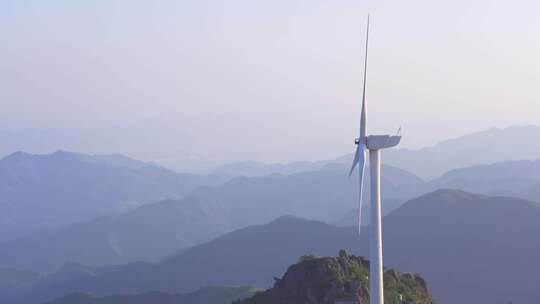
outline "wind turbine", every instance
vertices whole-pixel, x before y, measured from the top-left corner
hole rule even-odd
[[[355,141],[357,147],[349,174],[349,178],[358,164],[359,170],[359,212],[358,210],[359,221],[358,228],[360,232],[364,169],[366,156],[366,150],[369,151],[370,169],[371,194],[370,221],[370,304],[384,304],[383,277],[382,235],[381,214],[381,199],[380,182],[381,160],[381,149],[393,147],[399,144],[401,136],[397,135],[393,136],[389,135],[367,135],[366,91],[366,83],[368,55],[369,32],[370,18],[368,14],[364,68],[362,103],[360,122],[360,132],[359,137]]]

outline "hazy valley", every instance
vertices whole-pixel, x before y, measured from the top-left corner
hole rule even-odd
[[[367,225],[359,237],[354,226],[357,220],[357,195],[355,178],[347,180],[346,157],[331,161],[275,165],[248,163],[243,175],[244,164],[235,164],[217,169],[213,175],[205,176],[179,173],[121,156],[94,156],[65,152],[47,155],[14,154],[1,160],[3,191],[0,207],[21,219],[33,220],[44,216],[50,221],[36,222],[36,227],[25,227],[23,220],[13,222],[4,216],[3,226],[19,224],[18,230],[3,230],[7,237],[13,231],[21,231],[21,237],[6,238],[0,245],[0,300],[20,303],[39,304],[58,298],[56,303],[108,303],[112,301],[150,301],[156,297],[164,301],[181,301],[213,294],[218,298],[230,293],[232,299],[247,297],[252,287],[205,289],[209,286],[249,286],[267,288],[303,255],[332,256],[342,248],[359,255],[368,255]],[[406,272],[419,272],[426,280],[437,303],[489,303],[509,301],[523,302],[540,297],[534,281],[506,283],[495,291],[490,289],[500,278],[508,276],[534,277],[540,275],[540,269],[530,263],[540,252],[535,241],[540,230],[539,160],[511,160],[453,169],[431,180],[424,180],[409,172],[392,166],[383,166],[385,265]],[[25,194],[39,185],[38,191],[42,212],[36,212],[36,199]],[[506,263],[515,254],[519,254],[522,265],[516,269]],[[364,203],[363,224],[367,224],[368,207]],[[127,200],[137,201],[128,207],[122,204]],[[56,208],[73,212],[55,213]],[[139,295],[130,298],[125,293]]]
[[[501,277],[512,276],[534,277],[540,274],[540,269],[529,264],[540,252],[540,248],[535,240],[540,230],[540,207],[530,202],[511,198],[482,196],[451,190],[441,190],[410,201],[388,215],[384,221],[386,253],[385,262],[387,266],[406,271],[420,272],[427,280],[436,300],[442,303],[456,303],[500,302],[509,299],[517,301],[539,297],[535,282],[512,281],[500,286],[496,292],[484,293],[494,284],[498,284]],[[265,288],[271,286],[273,277],[278,277],[302,255],[331,256],[343,248],[362,255],[367,254],[367,228],[358,239],[356,229],[351,227],[336,227],[320,222],[290,217],[283,217],[265,225],[248,227],[226,234],[211,241],[171,255],[154,264],[146,263],[132,263],[122,266],[92,267],[70,264],[56,272],[45,276],[37,276],[31,280],[26,277],[16,289],[13,298],[20,302],[35,303],[77,291],[90,292],[97,295],[104,295],[131,292],[137,293],[154,290],[173,292],[193,290],[212,285],[249,285]],[[506,262],[517,252],[520,256],[522,265],[516,268]],[[521,237],[515,237],[518,230]]]

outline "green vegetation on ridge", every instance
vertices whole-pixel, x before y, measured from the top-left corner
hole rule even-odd
[[[290,267],[281,279],[276,279],[274,287],[266,291],[258,293],[251,298],[239,301],[235,304],[284,304],[305,303],[332,304],[338,301],[349,301],[359,303],[369,303],[369,262],[363,258],[348,254],[345,250],[341,250],[338,257],[320,257],[304,256],[300,258],[300,262]],[[416,274],[401,274],[394,270],[387,270],[384,275],[385,285],[385,303],[394,304],[410,303],[419,304],[429,304],[433,302],[425,280]]]

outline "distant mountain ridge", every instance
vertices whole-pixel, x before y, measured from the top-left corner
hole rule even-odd
[[[160,167],[135,160],[119,155],[87,155],[62,151],[58,151],[52,154],[36,155],[19,152],[14,153],[0,160],[0,242],[31,234],[35,232],[59,228],[67,224],[91,219],[97,216],[111,214],[124,210],[128,210],[146,203],[171,198],[179,198],[199,186],[216,184],[220,182],[220,178],[178,173]]]
[[[540,244],[536,241],[540,231],[540,207],[536,204],[523,200],[505,197],[493,197],[452,190],[440,190],[409,201],[383,219],[385,265],[405,271],[419,272],[429,282],[435,301],[442,304],[453,303],[473,304],[484,303],[534,303],[540,301],[540,293],[536,280],[508,280],[507,278],[534,278],[540,276],[540,266],[535,262],[540,254]],[[364,255],[368,253],[367,230],[359,237],[355,228],[345,227],[341,228],[314,221],[309,221],[291,217],[282,217],[266,225],[252,226],[238,230],[201,245],[180,252],[156,264],[138,263],[100,269],[84,268],[52,275],[32,286],[31,291],[21,291],[26,300],[17,303],[34,303],[67,294],[76,290],[104,294],[153,290],[171,291],[195,289],[210,285],[228,285],[247,284],[263,287],[270,287],[272,277],[280,275],[287,266],[295,262],[298,256],[310,253],[316,255],[328,256],[340,248],[346,248],[351,252]],[[68,279],[74,276],[78,279]]]
[[[384,163],[410,172],[425,180],[430,180],[436,178],[446,172],[458,168],[514,160],[536,159],[540,158],[540,142],[536,139],[540,138],[540,126],[528,125],[530,126],[513,126],[505,128],[493,128],[446,140],[431,146],[419,149],[407,149],[403,148],[391,149],[383,153]],[[289,174],[311,170],[317,170],[330,163],[350,164],[352,160],[352,154],[348,154],[334,159],[308,162],[274,163],[264,163],[251,161],[235,162],[218,167],[215,172],[225,174],[253,176],[267,175],[272,173]]]
[[[329,165],[320,170],[287,175],[274,175],[263,177],[237,177],[219,186],[198,188],[181,200],[169,200],[148,204],[116,216],[109,216],[75,224],[50,233],[42,233],[0,244],[0,267],[14,267],[44,272],[54,271],[67,262],[76,262],[92,266],[123,263],[135,261],[154,261],[175,251],[203,243],[228,232],[251,225],[266,223],[280,216],[290,215],[330,222],[342,217],[345,210],[357,208],[357,192],[354,179],[349,181],[346,174],[347,168],[342,165]],[[401,202],[417,194],[418,190],[423,186],[423,182],[408,172],[395,168],[384,166],[382,170],[382,177],[384,182],[383,193],[389,199],[384,202]],[[393,207],[389,205],[385,206],[385,212],[397,207],[397,203]]]
[[[197,197],[192,196],[179,201],[171,200],[146,205],[118,215],[102,217],[90,221],[72,224],[54,231],[34,234],[34,235],[0,243],[0,267],[13,267],[43,272],[55,271],[67,262],[75,262],[93,266],[120,264],[136,261],[156,261],[172,252],[202,243],[231,230],[231,226],[227,221],[227,213],[219,204],[200,201]]]
[[[536,140],[540,137],[540,126],[530,125],[526,126],[513,126],[505,128],[495,128],[470,134],[441,142],[435,145],[418,150],[408,149],[390,149],[384,153],[384,162],[411,172],[427,180],[432,179],[450,170],[463,167],[513,160],[536,159],[540,158],[540,141]]]
[[[450,170],[439,177],[430,181],[425,184],[420,193],[427,193],[441,189],[457,189],[469,192],[495,196],[509,196],[524,199],[535,202],[540,203],[540,159],[534,160],[523,160],[507,161],[488,164],[478,165]],[[351,210],[351,211],[332,223],[339,226],[350,226],[357,222],[358,210]],[[384,199],[382,208],[390,211],[399,206],[402,202]],[[363,223],[369,223],[368,213],[369,197],[365,197],[365,208],[363,212]]]
[[[301,172],[314,171],[320,170],[323,167],[333,162],[330,160],[328,161],[300,161],[284,163],[265,163],[253,161],[243,161],[230,163],[220,166],[212,172],[216,174],[223,174],[231,176],[246,176],[250,177],[259,176],[264,176],[274,174],[279,174],[288,175]]]
[[[346,178],[347,165],[332,162],[318,170],[286,175],[277,174],[261,177],[238,177],[218,186],[199,188],[182,200],[168,200],[144,206],[120,215],[108,216],[74,224],[52,232],[46,232],[0,244],[0,267],[14,267],[39,271],[53,271],[70,261],[92,266],[119,264],[135,261],[156,261],[172,252],[203,243],[230,231],[251,225],[264,223],[286,214],[323,221],[341,226],[351,226],[357,223],[357,203],[356,182]],[[454,170],[427,184],[417,177],[403,170],[387,166],[383,166],[383,213],[387,214],[399,206],[407,199],[429,191],[441,188],[453,188],[493,195],[511,195],[537,201],[540,195],[539,161],[511,161]],[[146,170],[147,164],[120,156],[98,157],[69,153],[70,158],[97,163],[103,162],[117,166]],[[362,224],[368,224],[369,194],[365,192]]]
[[[491,195],[499,195],[512,196],[535,201],[540,203],[540,159],[534,160],[521,160],[501,162],[474,166],[451,170],[440,177],[429,182],[427,186],[429,189],[448,188],[453,188],[458,189]]]

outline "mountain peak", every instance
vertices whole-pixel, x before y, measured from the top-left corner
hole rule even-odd
[[[25,159],[33,155],[22,151],[17,151],[15,152],[10,154],[6,156],[2,159],[2,161],[6,160],[7,161],[19,161],[23,159]]]
[[[283,223],[301,221],[307,221],[307,220],[296,216],[290,215],[283,215],[273,220],[268,224],[273,225],[277,225]]]
[[[312,220],[291,215],[285,215],[277,218],[273,220],[266,225],[269,228],[273,227],[274,228],[279,228],[280,230],[287,229],[296,229],[292,227],[306,227],[325,226],[329,225],[325,223],[320,221]]]
[[[467,200],[485,197],[484,195],[467,192],[459,189],[443,188],[442,189],[438,189],[432,192],[422,195],[417,199],[426,198],[433,199],[456,200]]]
[[[336,303],[340,302],[355,303],[369,303],[369,262],[364,258],[348,254],[345,250],[341,250],[338,257],[326,257],[302,256],[297,264],[291,265],[281,279],[276,279],[273,288],[237,303],[242,304],[252,304],[281,303],[285,304],[300,303]],[[417,275],[409,274],[401,274],[394,270],[386,270],[385,275],[385,301],[392,304],[398,300],[406,303],[431,304],[433,301],[424,279]]]
[[[73,152],[69,152],[62,150],[58,150],[54,152],[47,154],[38,154],[30,153],[22,151],[17,151],[4,157],[1,161],[12,162],[18,162],[30,159],[41,158],[45,158],[49,157],[60,158],[60,157],[65,158],[73,157],[79,155],[79,154]]]

